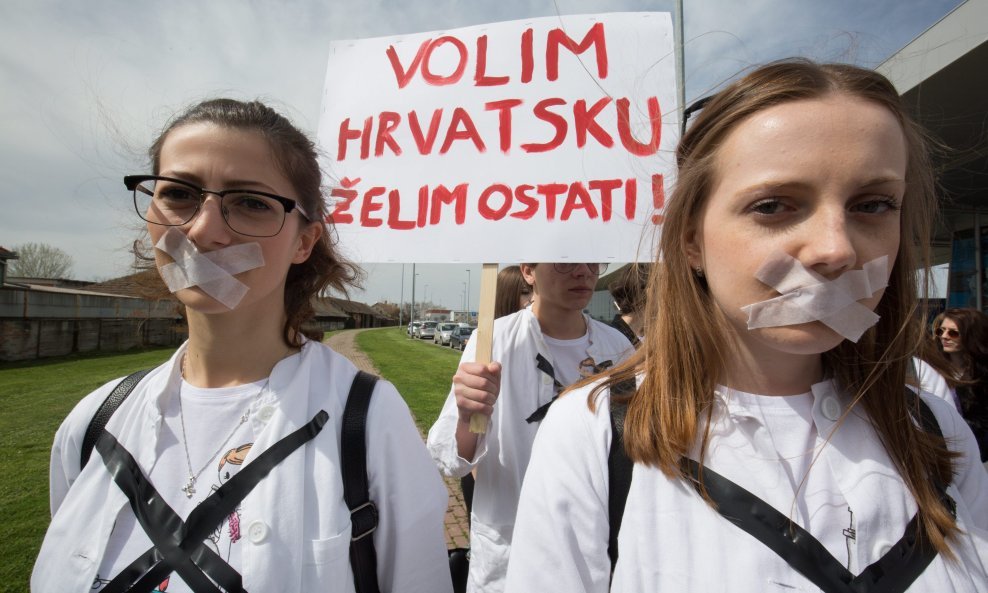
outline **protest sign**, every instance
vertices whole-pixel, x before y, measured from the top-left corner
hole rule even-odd
[[[661,221],[661,209],[671,184],[678,129],[671,18],[665,13],[619,13],[530,19],[405,36],[332,42],[318,136],[333,183],[328,192],[329,220],[335,224],[343,251],[357,262],[411,262],[426,263],[552,261],[626,261],[653,258],[645,233]]]

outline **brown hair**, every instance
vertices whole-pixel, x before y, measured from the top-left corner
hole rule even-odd
[[[916,279],[914,270],[929,266],[930,225],[936,209],[932,168],[925,134],[907,115],[893,84],[876,72],[844,64],[821,64],[795,59],[766,64],[727,86],[706,104],[680,142],[677,151],[678,176],[675,191],[666,208],[659,249],[665,273],[651,275],[645,312],[649,321],[643,346],[624,364],[609,371],[603,386],[611,386],[643,372],[643,384],[628,400],[624,439],[629,456],[636,462],[656,467],[668,476],[687,479],[679,464],[700,437],[700,463],[706,452],[715,386],[724,378],[732,334],[727,321],[708,293],[705,281],[692,273],[687,256],[688,239],[698,228],[715,176],[717,151],[729,134],[751,115],[783,103],[840,94],[882,105],[895,115],[902,128],[908,151],[906,189],[901,212],[899,251],[884,295],[876,309],[881,319],[856,343],[846,340],[823,355],[824,364],[842,390],[855,395],[853,405],[863,408],[917,503],[924,532],[938,551],[950,555],[945,540],[957,530],[953,517],[940,502],[932,481],[951,482],[954,456],[943,441],[917,426],[918,402],[904,396],[908,365],[924,334],[917,316]],[[600,388],[591,392],[591,407]]]
[[[520,310],[519,303],[522,293],[533,293],[533,287],[526,282],[518,265],[506,267],[499,271],[497,278],[494,318],[499,318],[513,313]]]
[[[978,381],[988,379],[988,332],[988,317],[982,312],[972,308],[948,308],[935,318],[933,324],[933,331],[939,329],[944,319],[950,319],[955,323],[960,334],[959,341],[965,369],[971,374],[971,379]],[[936,339],[937,349],[942,352],[942,343]]]
[[[244,102],[223,97],[204,101],[194,105],[171,120],[149,148],[153,175],[159,172],[161,151],[168,134],[181,126],[199,123],[209,123],[232,129],[257,132],[267,141],[279,170],[292,185],[295,198],[313,222],[325,222],[327,213],[322,191],[322,176],[315,144],[286,118],[273,109],[258,101]],[[284,301],[287,318],[284,329],[284,337],[287,344],[296,347],[301,345],[302,325],[314,316],[312,299],[329,286],[346,295],[348,287],[358,287],[363,274],[359,268],[336,253],[330,238],[332,226],[327,226],[305,262],[291,265],[287,275]],[[134,250],[140,260],[147,251],[137,241]]]
[[[608,290],[615,302],[617,307],[622,314],[639,314],[645,305],[646,289],[648,283],[650,264],[644,264],[632,263],[622,270],[617,278],[608,284]]]

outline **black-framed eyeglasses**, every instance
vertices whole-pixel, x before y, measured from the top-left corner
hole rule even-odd
[[[553,268],[557,273],[566,274],[573,272],[578,266],[585,265],[591,274],[598,276],[606,271],[608,264],[606,263],[553,263]]]
[[[200,210],[207,194],[212,194],[220,198],[220,210],[225,221],[232,230],[243,235],[255,237],[269,237],[277,235],[283,227],[287,215],[296,209],[306,220],[312,220],[295,200],[267,192],[243,189],[210,190],[180,179],[162,176],[144,175],[124,176],[125,186],[133,192],[134,206],[139,216],[149,223],[167,226],[181,226],[193,220]]]
[[[960,333],[957,329],[953,329],[941,327],[935,328],[935,334],[938,338],[945,334],[950,339],[956,339],[960,337]]]

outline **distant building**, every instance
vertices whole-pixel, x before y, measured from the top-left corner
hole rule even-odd
[[[74,281],[45,279],[36,284],[36,279],[8,278],[0,289],[0,361],[23,360],[97,351],[119,351],[139,347],[172,345],[180,343],[187,334],[187,328],[174,300],[150,300],[133,296],[99,291],[99,285]]]
[[[0,246],[0,288],[6,283],[7,261],[14,259],[19,259],[16,253]]]
[[[439,322],[452,320],[452,311],[444,308],[432,308],[421,312],[421,319],[427,321],[435,321]]]

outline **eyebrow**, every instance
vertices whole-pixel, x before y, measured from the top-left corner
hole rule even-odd
[[[805,191],[812,189],[812,185],[799,181],[778,182],[774,181],[767,181],[749,186],[737,192],[737,195],[744,195],[769,191],[790,190],[792,189]],[[905,179],[895,176],[880,176],[868,180],[862,183],[857,184],[858,189],[865,189],[893,184],[904,186],[906,183]]]
[[[229,189],[254,189],[280,195],[275,189],[262,182],[255,180],[241,180],[235,179],[224,184],[227,186],[223,188],[214,188],[221,191]],[[180,170],[167,173],[159,173],[159,175],[183,180],[198,185],[202,188],[202,180],[198,175]]]

